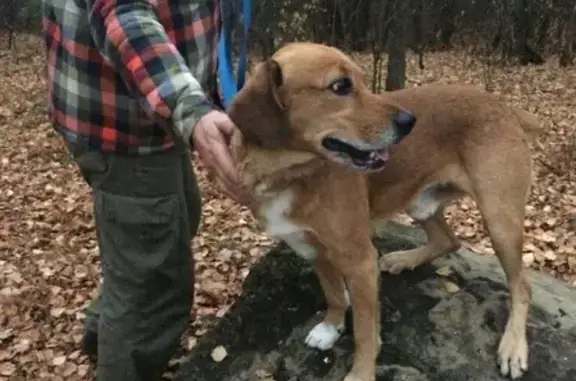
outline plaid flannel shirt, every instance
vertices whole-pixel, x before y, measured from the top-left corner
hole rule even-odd
[[[176,131],[187,143],[197,120],[220,104],[217,95],[217,47],[221,20],[219,0],[43,0],[43,25],[48,56],[49,115],[55,128],[76,149],[89,149],[129,154],[146,154],[164,151],[175,145],[172,131]]]

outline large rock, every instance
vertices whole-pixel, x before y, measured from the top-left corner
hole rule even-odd
[[[396,276],[383,274],[381,281],[382,348],[378,361],[378,381],[489,381],[502,380],[495,363],[497,344],[508,314],[507,291],[502,271],[496,259],[463,252],[439,258],[432,264]],[[283,244],[254,267],[245,284],[243,296],[214,329],[202,339],[189,359],[180,369],[176,381],[341,381],[351,365],[353,344],[350,327],[332,350],[323,352],[310,349],[303,343],[306,334],[322,316],[315,312],[324,308],[324,298],[312,268],[289,251]],[[576,381],[576,288],[539,273],[529,272],[533,288],[533,299],[528,330],[530,346],[530,369],[522,381]],[[385,238],[375,241],[382,253],[423,244],[425,238],[420,230],[391,224]],[[228,355],[222,362],[215,362],[210,355],[213,349],[220,344],[226,348]],[[442,276],[435,271],[448,265],[453,271],[452,275]],[[459,287],[446,287],[447,281]]]

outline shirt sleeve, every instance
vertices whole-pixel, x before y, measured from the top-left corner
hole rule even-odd
[[[169,39],[163,26],[157,18],[152,0],[86,0],[89,11],[89,22],[93,37],[102,54],[122,77],[147,114],[158,122],[161,126],[179,134],[186,143],[190,141],[195,125],[205,114],[214,109],[197,79],[193,76],[176,47]]]

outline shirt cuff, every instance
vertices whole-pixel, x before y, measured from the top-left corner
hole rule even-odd
[[[185,144],[189,145],[191,149],[194,149],[193,144],[193,136],[194,130],[198,122],[207,114],[211,111],[217,110],[217,108],[205,98],[200,99],[196,96],[192,96],[182,100],[176,108],[173,117],[173,124],[177,132],[182,138]]]

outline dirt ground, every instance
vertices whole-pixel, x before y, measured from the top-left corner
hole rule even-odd
[[[82,335],[83,309],[94,294],[100,281],[99,263],[93,224],[89,190],[65,153],[62,143],[47,123],[43,47],[40,40],[22,37],[13,52],[0,51],[0,381],[61,380],[89,380],[92,370],[86,357],[78,350]],[[534,112],[540,117],[547,130],[534,147],[535,177],[526,217],[526,241],[523,258],[526,266],[549,273],[568,282],[576,283],[576,97],[576,68],[561,69],[554,58],[543,66],[489,68],[459,52],[444,52],[426,55],[424,71],[418,68],[416,56],[409,56],[408,87],[434,82],[468,83],[500,94],[509,102]],[[240,293],[242,283],[251,266],[275,243],[260,232],[247,211],[220,195],[207,180],[202,169],[196,165],[204,199],[203,224],[192,245],[197,268],[196,314],[198,318],[183,342],[184,350],[191,349],[212,323],[224,314]],[[477,210],[469,199],[449,207],[448,219],[467,247],[484,255],[493,255]],[[369,59],[359,56],[358,60],[371,72]]]

